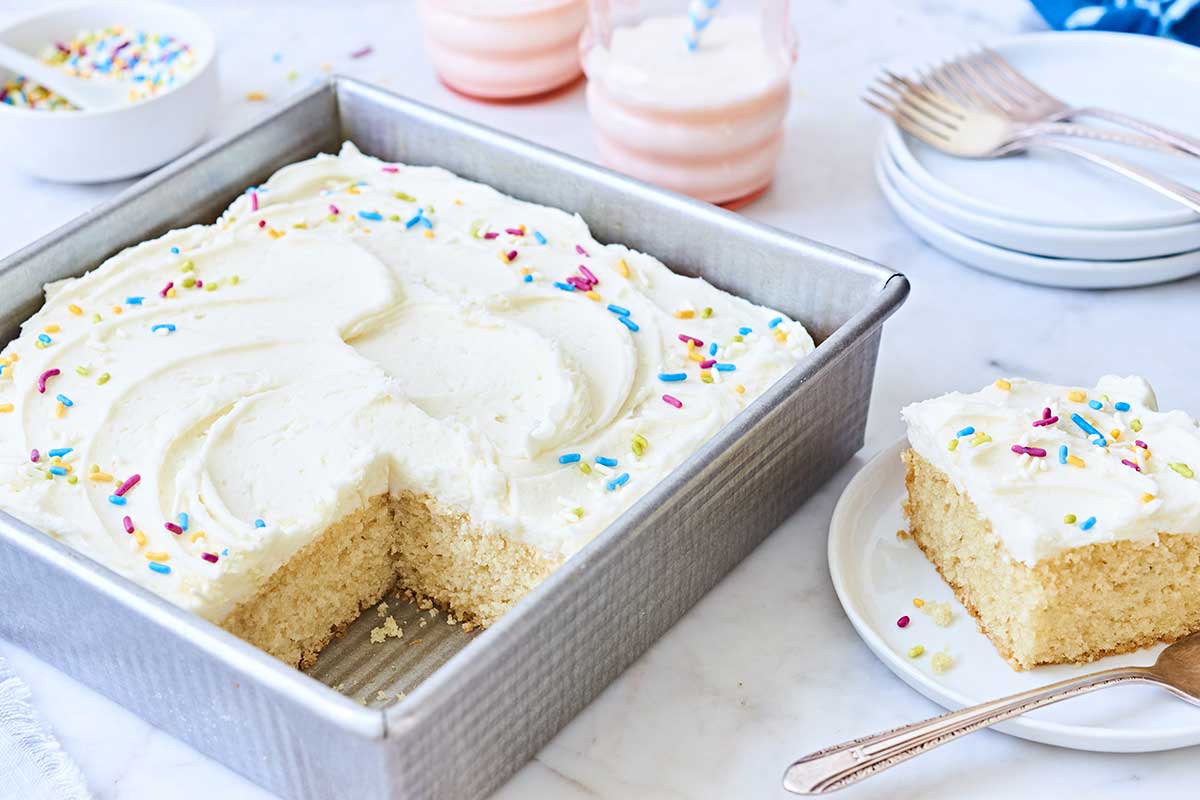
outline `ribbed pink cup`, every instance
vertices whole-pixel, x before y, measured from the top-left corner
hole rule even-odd
[[[738,205],[754,197],[771,182],[780,154],[790,93],[789,74],[794,55],[785,0],[738,3],[726,0],[717,8],[711,24],[701,33],[700,48],[706,47],[706,37],[713,34],[716,46],[738,47],[754,64],[753,80],[743,82],[736,69],[694,92],[678,92],[683,79],[664,77],[663,72],[689,64],[685,36],[688,30],[684,4],[631,0],[591,0],[590,26],[581,43],[585,71],[588,77],[587,100],[598,148],[605,163],[629,175],[715,203]],[[614,33],[648,24],[660,23],[632,57],[625,57],[612,45]],[[761,39],[718,39],[718,28],[736,15],[739,26],[760,20]],[[645,53],[668,54],[666,62]],[[677,25],[658,18],[679,17]],[[679,53],[669,53],[665,48],[677,48]]]
[[[441,79],[450,87],[464,94],[486,99],[511,99],[535,96],[568,84],[580,74],[578,39],[586,23],[586,0],[489,0],[482,2],[467,0],[419,0],[418,7],[423,26],[426,49]]]

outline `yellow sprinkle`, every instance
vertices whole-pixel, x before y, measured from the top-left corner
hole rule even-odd
[[[117,305],[112,307],[112,313],[118,315],[123,313],[123,307]],[[168,296],[173,296],[173,289],[168,294]]]
[[[268,232],[272,239],[278,239],[286,235],[286,231],[276,229],[272,228],[268,228]]]
[[[628,265],[624,259],[619,259],[616,266],[618,272],[622,277],[629,278],[631,273]]]
[[[195,531],[189,538],[190,542],[194,543],[202,538],[206,538],[205,532],[201,531]]]
[[[925,602],[922,598],[917,597],[912,600],[913,607],[920,608],[924,606]]]
[[[585,462],[580,462],[579,468],[582,473],[586,475],[591,474],[592,470],[591,466]]]
[[[977,432],[972,438],[972,446],[978,446],[985,443],[991,442],[992,438],[987,434],[983,432]]]
[[[181,265],[180,270],[185,273],[193,271],[195,268],[195,263],[189,259],[184,261]]]
[[[16,363],[19,359],[19,354],[14,352],[8,356],[10,363]]]
[[[143,554],[148,560],[158,562],[164,562],[170,559],[168,554],[164,552],[152,551],[148,551]]]
[[[947,447],[948,451],[954,451],[957,449],[959,442],[958,438],[954,438],[949,441]]]
[[[498,258],[505,263],[510,263],[511,259],[508,256],[507,252],[503,251],[499,251],[497,255]]]
[[[358,195],[360,192],[357,187],[353,183],[346,188],[346,191],[350,194]]]
[[[83,311],[79,306],[71,303],[68,307],[68,311],[73,315],[78,316],[82,315]]]
[[[1007,391],[1011,390],[1012,386],[1008,380],[1002,379],[998,379],[993,383],[996,387],[1002,390]]]
[[[1140,419],[1135,419],[1130,422],[1131,429],[1135,432],[1140,432],[1143,426]]]
[[[690,360],[699,363],[705,360],[703,356],[692,348],[689,348],[688,356]]]
[[[107,383],[110,379],[110,374],[106,372],[101,374],[98,378],[96,383],[99,385],[103,385]]]
[[[332,66],[329,62],[325,62],[320,65],[321,70],[327,73],[332,70]]]
[[[598,293],[593,290],[589,290],[585,295],[590,299],[597,302],[600,302],[602,298]]]
[[[67,475],[67,482],[72,485],[77,484],[78,480],[77,476],[73,475]]]
[[[461,200],[456,198],[453,203],[457,206],[459,206],[464,205],[463,204]],[[524,226],[522,226],[523,230]]]
[[[428,239],[432,239],[436,237],[435,236],[434,231],[428,229],[424,231],[424,237]]]
[[[1142,493],[1141,499],[1143,503],[1147,503],[1152,502],[1155,498],[1154,494],[1146,493]]]
[[[0,413],[8,413],[14,411],[14,405],[11,403],[2,403],[0,406]]]
[[[1066,514],[1063,518],[1063,522],[1066,524],[1074,524],[1077,520],[1076,515],[1072,514]]]
[[[230,285],[238,285],[240,280],[239,276],[235,274],[235,275],[230,276],[229,281]]]
[[[1077,456],[1069,455],[1067,458],[1067,463],[1073,466],[1080,468],[1084,468],[1086,465],[1083,459]]]
[[[43,330],[45,333],[50,334],[59,332],[62,328],[57,324],[49,324],[44,327]]]
[[[168,298],[174,298],[176,295],[176,291],[174,287],[173,287],[167,291],[166,296]]]
[[[779,328],[775,328],[774,331],[774,335],[777,340],[781,343],[787,343],[788,336],[786,332]]]
[[[908,658],[917,658],[923,655],[925,651],[924,645],[916,645],[909,649],[908,654]]]
[[[64,418],[66,411],[66,407],[63,403],[59,402],[56,405],[55,414],[56,418]]]
[[[133,534],[137,543],[139,547],[143,547],[146,545],[147,541],[145,534],[139,529],[135,529]]]
[[[113,481],[113,476],[107,473],[98,471],[91,471],[88,476],[90,480],[100,482]]]
[[[744,385],[739,384],[735,386],[735,391],[739,394],[744,394],[746,390]]]
[[[695,312],[692,310],[678,310],[674,312],[675,317],[681,319],[691,319],[695,317]]]
[[[1086,402],[1087,396],[1085,392],[1078,390],[1073,390],[1068,393],[1068,399],[1074,402]]]
[[[710,384],[714,382],[711,372],[708,370],[701,370],[700,375],[702,382]]]
[[[246,93],[245,98],[247,101],[254,102],[260,102],[267,99],[266,93],[259,91],[253,91]]]
[[[1117,429],[1112,429],[1110,432],[1110,437],[1115,440],[1120,439],[1121,432]]]
[[[89,473],[96,473],[100,471],[99,465],[93,463],[89,468]]]

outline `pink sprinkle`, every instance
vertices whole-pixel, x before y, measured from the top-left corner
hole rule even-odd
[[[505,256],[507,261],[511,263],[513,261],[518,257],[518,250],[513,250],[508,252]]]
[[[340,210],[337,206],[333,204],[329,204],[328,208],[331,214],[336,215],[340,214]]]
[[[593,284],[599,284],[598,278],[585,266],[581,265],[579,267],[580,272],[585,276],[585,278]]]
[[[204,552],[200,555],[203,559],[211,563],[218,563],[218,556],[214,553]]]
[[[1027,447],[1015,444],[1011,446],[1012,453],[1028,455],[1039,458],[1046,457],[1047,453],[1045,449],[1034,447]]]
[[[704,342],[696,338],[686,334],[679,334],[678,339],[685,343],[691,343],[698,347],[704,347]]]
[[[251,192],[251,204],[252,212],[257,212],[259,209],[259,203],[258,196],[256,192]]]
[[[668,404],[680,410],[683,406],[682,402],[677,398],[668,394],[662,395],[662,400]]]
[[[125,531],[131,535],[134,531],[134,527],[130,516],[124,516],[122,521]]]
[[[1143,449],[1148,449],[1148,445],[1144,441],[1140,440],[1135,440],[1135,445]]]
[[[167,530],[177,535],[181,535],[183,532],[182,528],[178,524],[168,522],[163,525]]]
[[[258,227],[263,228],[267,227],[266,226],[266,221],[264,220],[259,220],[258,225]]]
[[[40,457],[39,451],[36,448],[31,450],[30,456],[30,460],[35,463],[39,461]]]
[[[1059,417],[1054,416],[1035,421],[1031,424],[1035,427],[1043,427],[1055,424],[1059,421]]]
[[[373,46],[368,45],[351,53],[350,57],[354,59],[360,59],[370,55],[373,51]]]
[[[46,381],[50,378],[61,374],[61,370],[57,368],[53,368],[42,373],[37,380],[38,392],[44,394],[46,390]]]
[[[165,298],[170,290],[174,287],[174,282],[168,282],[164,288],[160,290],[160,296]]]
[[[125,481],[115,490],[114,494],[117,496],[122,496],[136,485],[140,480],[140,474],[134,474]]]
[[[386,173],[398,173],[398,167],[392,166],[386,166],[382,167],[382,171]]]
[[[708,359],[703,361],[699,365],[700,369],[709,369],[716,364],[716,359]]]
[[[1049,419],[1052,414],[1050,407],[1044,407],[1042,414],[1042,419]]]
[[[590,257],[589,253],[580,245],[578,244],[574,247],[577,253],[586,257]]]
[[[489,232],[484,234],[483,238],[489,240],[497,238],[500,235],[496,232]]]
[[[1140,473],[1142,471],[1140,466],[1133,462],[1127,459],[1122,459],[1121,463],[1132,468]]]
[[[903,628],[907,627],[910,622],[910,617],[906,615],[899,617],[896,623],[898,627]]]
[[[525,232],[518,228],[508,228],[504,231],[511,235],[520,236],[524,236]]]
[[[571,276],[566,279],[566,282],[574,286],[579,290],[585,292],[590,291],[591,285],[581,278],[577,276]]]
[[[194,283],[195,288],[200,289],[198,288],[203,288],[203,281],[199,279],[197,279],[195,285]]]

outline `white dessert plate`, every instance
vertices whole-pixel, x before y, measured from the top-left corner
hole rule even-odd
[[[901,195],[888,177],[884,165],[876,160],[876,177],[883,194],[904,223],[930,245],[968,266],[1024,282],[1064,288],[1123,288],[1165,282],[1200,273],[1200,250],[1165,257],[1120,261],[1080,260],[1049,258],[998,247],[961,234],[923,213]]]
[[[835,590],[849,619],[865,643],[898,677],[922,694],[948,709],[957,709],[1096,670],[1123,665],[1152,664],[1163,645],[1081,666],[1049,666],[1023,672],[1013,671],[999,655],[912,540],[898,540],[896,532],[908,527],[900,508],[905,495],[904,469],[900,459],[907,442],[903,439],[886,448],[863,467],[844,490],[832,517],[828,549],[830,572]],[[1151,686],[1117,687],[1070,699],[994,726],[996,730],[1025,739],[1075,749],[1106,752],[1151,752],[1200,744],[1200,710]],[[911,602],[916,596],[928,603],[951,603],[953,622],[941,628]],[[944,650],[954,659],[953,667],[938,676],[931,668],[931,654]],[[909,658],[907,652],[918,643],[926,648],[923,657]],[[906,614],[911,620],[907,627],[899,628],[896,621]]]
[[[1200,249],[1200,220],[1190,224],[1140,229],[1094,229],[1033,225],[985,215],[945,200],[924,189],[903,171],[892,156],[885,142],[881,142],[879,160],[892,184],[917,210],[963,235],[1000,247],[1043,257],[1094,260],[1125,260],[1161,257]]]
[[[1163,196],[1067,154],[1042,151],[1002,159],[970,160],[948,156],[889,125],[888,146],[904,171],[927,190],[950,202],[987,216],[1036,225],[1114,229],[1147,228],[1196,223],[1198,215]],[[1158,37],[1077,31],[1025,34],[989,44],[1041,86],[1073,105],[1094,104],[1131,114],[1200,136],[1200,103],[1181,102],[1179,98],[1200,96],[1200,49]],[[1088,147],[1141,164],[1189,185],[1200,186],[1200,160],[1143,151],[1121,146],[1087,142]]]

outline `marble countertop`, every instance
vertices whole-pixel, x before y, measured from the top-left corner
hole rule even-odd
[[[906,273],[914,284],[910,301],[886,327],[865,449],[499,791],[498,798],[783,797],[779,777],[791,759],[822,746],[933,715],[940,709],[902,684],[862,644],[839,608],[827,573],[824,544],[832,508],[846,482],[870,456],[902,435],[897,409],[909,402],[954,389],[976,388],[1004,373],[1085,385],[1106,372],[1146,374],[1166,406],[1200,408],[1200,373],[1176,367],[1177,354],[1200,351],[1200,327],[1191,323],[1200,299],[1200,279],[1135,290],[1091,292],[1053,290],[1013,283],[962,266],[929,249],[896,220],[873,185],[871,158],[881,126],[856,96],[880,65],[910,67],[970,43],[1041,27],[1022,0],[811,0],[792,4],[800,48],[786,154],[771,192],[744,211],[749,216],[885,263]],[[581,86],[533,105],[481,105],[454,95],[436,82],[424,57],[411,1],[310,4],[208,0],[190,3],[213,22],[220,40],[225,107],[216,130],[235,129],[331,67],[585,158],[594,158]],[[1110,797],[1194,795],[1194,751],[1124,756],[1073,752],[984,731],[843,793],[853,798],[944,798],[1031,795]],[[270,795],[10,644],[0,641],[0,652],[29,684],[43,714],[103,800],[230,797],[266,800]],[[126,185],[72,186],[39,183],[0,164],[0,256],[61,225]],[[0,21],[17,15],[22,2],[2,0]],[[368,44],[374,52],[357,60],[348,55]],[[268,94],[264,103],[245,100],[250,90]]]

